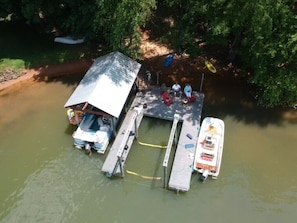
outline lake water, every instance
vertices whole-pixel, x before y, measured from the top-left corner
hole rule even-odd
[[[206,104],[202,116],[215,115],[224,120],[226,127],[225,142],[221,173],[217,181],[209,179],[203,184],[198,181],[198,175],[193,175],[190,192],[178,194],[164,189],[162,179],[151,180],[150,176],[163,177],[162,165],[165,149],[140,146],[136,141],[127,160],[126,169],[132,172],[126,174],[124,179],[118,178],[109,179],[100,171],[106,155],[94,154],[90,157],[73,148],[73,141],[71,135],[75,128],[69,125],[66,116],[66,112],[63,106],[77,84],[75,80],[71,82],[61,79],[52,82],[24,83],[19,88],[9,89],[0,92],[0,101],[2,113],[0,117],[0,174],[1,178],[0,197],[0,223],[63,222],[67,223],[100,222],[127,223],[134,222],[169,222],[173,223],[188,222],[212,222],[229,223],[236,222],[247,223],[254,222],[287,223],[296,222],[297,214],[297,175],[294,171],[297,166],[297,132],[296,124],[283,121],[263,123],[264,114],[259,114],[259,120],[249,121],[243,118],[246,111],[241,108],[231,107],[230,110],[237,109],[237,116],[225,109],[223,114],[218,108]],[[145,118],[140,126],[139,139],[143,142],[161,145],[166,145],[171,127],[171,122]]]

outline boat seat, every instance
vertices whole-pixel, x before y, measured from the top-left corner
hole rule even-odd
[[[207,136],[206,136],[203,142],[203,146],[207,149],[213,149],[215,146],[216,142],[216,138],[209,135]]]
[[[214,155],[205,153],[202,153],[201,155],[201,159],[208,161],[212,161],[214,157]]]
[[[204,143],[204,148],[209,149],[213,149],[215,146],[215,144],[212,144]]]

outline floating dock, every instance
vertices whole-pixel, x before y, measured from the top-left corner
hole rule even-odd
[[[185,104],[182,97],[173,96],[173,103],[168,106],[162,101],[162,93],[163,89],[160,87],[151,87],[149,90],[138,92],[133,102],[129,111],[126,116],[108,155],[102,167],[102,171],[111,176],[115,174],[124,174],[120,164],[124,163],[134,139],[137,134],[137,129],[140,124],[142,117],[145,116],[173,121],[178,114],[179,118],[179,121],[182,122],[182,127],[179,136],[173,164],[168,182],[166,184],[166,188],[178,191],[188,191],[190,188],[191,177],[193,170],[192,166],[193,164],[194,156],[200,125],[204,98],[204,94],[196,92],[192,92],[196,98],[196,102],[187,103]],[[135,108],[142,110],[136,116]],[[134,133],[131,136],[130,132]],[[121,151],[123,152],[121,157]]]
[[[121,175],[123,178],[124,174],[123,167],[135,137],[137,136],[137,131],[143,117],[143,113],[141,108],[135,108],[128,111],[115,139],[104,163],[101,171],[106,173],[106,176],[111,177],[115,175]]]
[[[178,191],[187,191],[190,189],[191,177],[193,170],[193,164],[195,152],[196,144],[198,139],[198,135],[200,126],[200,122],[193,121],[189,115],[184,117],[180,134],[178,141],[177,147],[173,164],[169,181],[168,185],[169,189],[172,189]]]

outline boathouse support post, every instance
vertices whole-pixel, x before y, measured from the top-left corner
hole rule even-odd
[[[138,128],[137,125],[138,127],[137,122],[137,117],[134,122],[134,127],[135,137],[138,138]]]
[[[142,109],[143,108],[137,107],[133,109],[137,112],[137,115],[134,122],[135,136],[135,138],[138,138],[138,127],[140,123],[138,123],[138,118],[141,114],[143,112]]]
[[[124,178],[125,173],[124,175],[124,169],[123,168],[121,156],[118,156],[118,163],[120,170],[122,178]]]
[[[115,118],[111,118],[111,121],[112,129],[114,137],[116,137],[117,134],[116,127],[115,121],[116,122]]]
[[[200,88],[200,94],[202,91],[203,84],[204,78],[204,73],[202,73],[201,81]]]
[[[167,183],[165,182],[169,181],[167,179],[167,166],[164,166],[164,175],[163,188],[167,189],[165,188],[167,188]]]
[[[75,116],[75,120],[77,125],[79,125],[80,124],[77,112],[75,111],[77,110],[74,110]]]

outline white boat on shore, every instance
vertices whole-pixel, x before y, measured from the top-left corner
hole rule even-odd
[[[212,176],[213,179],[217,179],[220,172],[223,151],[224,137],[224,133],[225,127],[224,122],[220,119],[211,117],[207,117],[203,119],[203,120],[201,125],[196,148],[194,162],[194,170],[202,174],[200,178],[204,183],[208,176]]]

